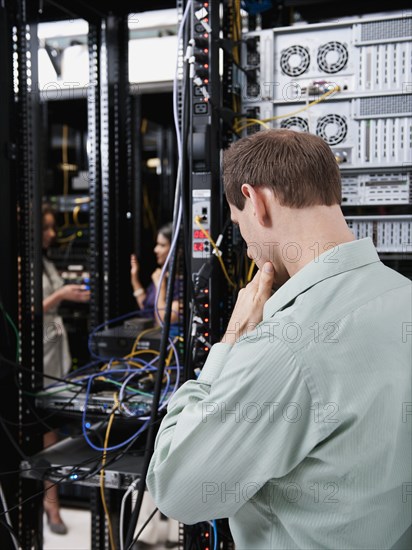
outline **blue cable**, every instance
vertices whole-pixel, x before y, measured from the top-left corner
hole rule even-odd
[[[217,527],[216,520],[212,520],[211,522],[213,530],[214,541],[214,545],[213,550],[217,550],[218,546],[218,540]]]
[[[88,363],[82,367],[79,368],[74,371],[69,372],[68,374],[62,377],[64,379],[69,381],[70,378],[77,375],[78,372],[85,370],[100,363],[102,361],[93,361],[89,363]],[[60,382],[55,382],[51,384],[48,384],[50,385],[44,387],[44,390],[52,389],[53,388],[62,385],[62,383]],[[70,382],[70,384],[74,384],[77,382]]]
[[[126,445],[141,434],[147,427],[150,420],[145,421],[143,425],[131,436],[126,440],[114,446],[109,447],[105,448],[96,446],[90,439],[87,433],[86,420],[88,400],[89,400],[90,396],[91,385],[94,378],[105,374],[100,372],[89,376],[89,378],[86,389],[85,402],[84,408],[82,414],[82,431],[85,439],[89,446],[95,450],[100,452],[107,451],[111,451],[119,449]],[[130,372],[125,369],[120,369],[116,372]],[[149,370],[156,370],[154,366]],[[139,373],[140,372],[147,369],[139,369]]]
[[[126,445],[140,435],[148,426],[149,420],[144,423],[135,433],[126,440],[116,445],[107,448],[101,447],[96,446],[90,439],[87,433],[86,423],[87,405],[90,394],[91,385],[94,377],[103,375],[101,373],[96,373],[95,375],[91,375],[87,384],[85,400],[85,405],[82,414],[82,431],[85,439],[89,446],[95,450],[100,452],[107,451],[113,451],[121,448]]]

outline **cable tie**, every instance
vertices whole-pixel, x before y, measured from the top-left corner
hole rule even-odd
[[[201,91],[202,93],[205,98],[205,99],[209,100],[210,98],[210,97],[209,93],[208,93],[206,88],[202,86]]]
[[[201,8],[195,12],[195,16],[199,21],[207,17],[208,13],[205,7],[203,7]]]
[[[212,30],[210,26],[206,21],[202,20],[203,21],[200,21],[203,26],[208,34],[211,34]]]

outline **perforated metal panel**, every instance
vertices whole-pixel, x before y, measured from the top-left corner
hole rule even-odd
[[[373,231],[374,227],[372,221],[365,221],[360,218],[356,219],[347,219],[348,225],[357,239],[361,239],[364,238],[369,237],[373,239]]]
[[[310,63],[310,57],[308,49],[299,45],[294,45],[287,48],[281,52],[280,66],[283,73],[289,76],[295,77],[300,75],[307,71],[309,67]]]
[[[398,174],[363,174],[356,176],[347,176],[342,177],[342,204],[365,205],[383,204],[387,205],[396,204],[409,204],[411,201],[412,188],[411,183],[411,174],[402,173]]]
[[[363,98],[359,98],[359,116],[377,116],[382,117],[386,115],[406,114],[410,115],[412,111],[412,94],[401,94],[403,95],[382,96]]]
[[[348,225],[357,239],[371,237],[379,253],[380,252],[401,253],[406,254],[412,252],[412,216],[367,216],[363,217],[346,217]]]
[[[409,18],[402,18],[400,19],[392,19],[383,21],[371,22],[361,24],[361,39],[364,41],[378,41],[390,39],[411,37],[412,31],[412,20]]]
[[[317,57],[318,66],[320,70],[328,74],[334,74],[343,70],[347,66],[349,54],[348,51],[348,45],[335,41],[331,41],[319,47]]]
[[[294,130],[295,131],[300,131],[307,132],[309,131],[309,127],[308,122],[305,118],[294,116],[287,118],[281,122],[281,128]]]
[[[319,118],[316,127],[316,134],[319,136],[330,146],[338,144],[345,140],[348,132],[348,123],[346,118],[337,114],[329,114]]]

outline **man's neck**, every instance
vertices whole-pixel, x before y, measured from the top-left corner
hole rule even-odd
[[[337,248],[342,244],[356,240],[354,236],[349,230],[341,234],[332,233],[328,235],[324,235],[312,236],[310,239],[304,238],[294,241],[295,243],[299,243],[299,247],[296,247],[296,261],[288,261],[288,257],[284,257],[284,265],[290,277],[291,277],[312,261],[316,261],[318,257],[330,250]],[[288,256],[293,259],[292,255]]]
[[[279,231],[280,248],[282,252],[281,260],[284,268],[283,279],[291,277],[308,264],[329,250],[342,244],[356,239],[348,227],[339,205],[329,206],[315,206],[311,208],[286,210],[282,212],[282,218],[280,227],[285,229]]]

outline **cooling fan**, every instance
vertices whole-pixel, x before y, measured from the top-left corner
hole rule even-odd
[[[317,62],[320,69],[324,72],[330,74],[337,73],[346,67],[348,60],[348,50],[346,46],[340,42],[332,41],[320,46],[317,56]]]
[[[335,145],[341,143],[345,138],[347,134],[348,128],[346,118],[336,114],[328,114],[318,119],[316,127],[316,134],[320,137],[329,145]]]
[[[310,63],[310,59],[309,50],[302,46],[298,45],[294,45],[289,47],[282,51],[281,55],[280,64],[282,71],[286,74],[292,77],[298,76],[302,74],[308,70]]]
[[[296,131],[309,132],[309,126],[307,120],[303,118],[299,117],[291,117],[282,121],[281,126],[281,128],[294,130]]]

